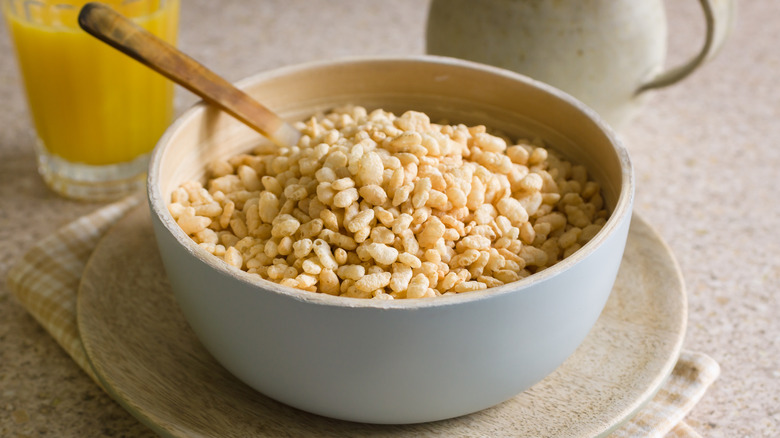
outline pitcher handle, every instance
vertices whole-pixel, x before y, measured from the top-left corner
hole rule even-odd
[[[681,80],[689,75],[706,61],[712,58],[722,46],[732,28],[736,11],[736,0],[699,0],[703,10],[706,22],[706,33],[704,45],[698,54],[686,63],[671,69],[662,72],[638,88],[636,94],[652,89],[669,86]]]

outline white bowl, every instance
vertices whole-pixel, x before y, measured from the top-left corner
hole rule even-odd
[[[372,423],[412,423],[444,419],[486,409],[524,391],[557,368],[579,346],[599,316],[611,290],[622,257],[631,216],[634,180],[628,153],[595,113],[561,91],[511,72],[453,59],[427,56],[398,58],[360,58],[293,66],[255,75],[238,85],[289,121],[301,120],[317,111],[348,103],[397,112],[412,109],[454,122],[485,125],[515,136],[536,134],[569,159],[585,165],[602,187],[603,197],[612,214],[604,227],[588,244],[560,263],[520,281],[492,289],[426,299],[385,301],[343,298],[288,288],[233,269],[200,248],[180,229],[166,208],[171,192],[186,180],[203,178],[205,165],[216,157],[233,156],[264,139],[229,116],[204,104],[197,104],[178,119],[162,137],[152,157],[149,171],[148,194],[157,241],[172,288],[189,324],[212,355],[235,376],[267,396],[300,409],[333,418]]]

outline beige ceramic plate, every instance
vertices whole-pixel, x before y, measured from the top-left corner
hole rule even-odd
[[[137,418],[162,435],[179,437],[314,436],[362,437],[369,436],[529,436],[591,437],[606,434],[630,417],[655,394],[674,367],[681,347],[687,316],[687,305],[681,275],[669,249],[652,229],[638,217],[633,218],[624,257],[612,295],[596,325],[578,350],[555,372],[529,390],[497,406],[475,414],[438,422],[404,426],[365,425],[328,419],[293,409],[259,394],[230,375],[201,346],[176,305],[156,249],[147,207],[139,207],[115,226],[96,248],[82,279],[78,304],[78,322],[85,349],[100,379],[111,395]]]

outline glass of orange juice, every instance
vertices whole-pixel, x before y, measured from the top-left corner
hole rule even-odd
[[[84,32],[77,24],[77,15],[87,0],[0,0],[15,47],[37,138],[38,170],[49,187],[66,197],[94,201],[112,200],[136,190],[144,185],[149,154],[173,117],[173,84],[162,76]],[[103,0],[107,4],[164,40],[175,45],[178,28],[179,0]]]

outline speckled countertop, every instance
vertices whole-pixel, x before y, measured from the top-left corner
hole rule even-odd
[[[637,211],[659,230],[677,256],[688,288],[689,325],[684,348],[707,353],[721,364],[722,374],[687,419],[705,437],[780,437],[780,206],[776,188],[780,166],[780,89],[779,4],[776,0],[741,1],[735,31],[719,56],[684,82],[653,94],[639,119],[622,132],[637,170]],[[180,47],[231,80],[282,65],[346,55],[422,53],[427,3],[419,0],[370,1],[308,0],[225,1],[186,0],[182,6]],[[21,307],[3,282],[0,286],[0,437],[30,437],[155,436],[100,390]],[[30,135],[30,123],[5,23],[0,21],[0,167],[0,276],[4,278],[12,263],[36,241],[66,223],[97,208],[97,204],[76,203],[59,198],[47,190],[37,174]],[[695,2],[667,2],[670,25],[670,64],[696,51],[702,40],[703,22]],[[180,111],[196,99],[180,89],[176,103]]]

